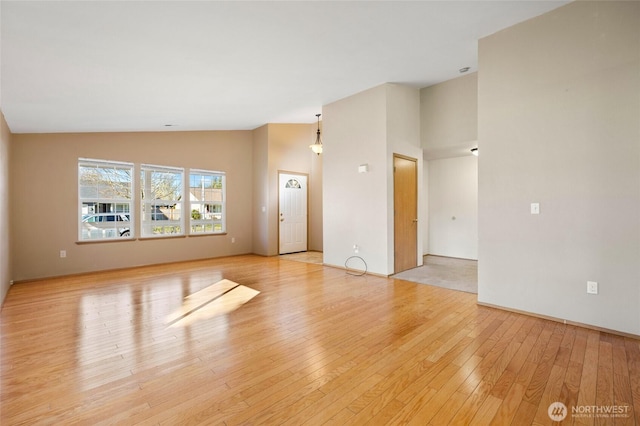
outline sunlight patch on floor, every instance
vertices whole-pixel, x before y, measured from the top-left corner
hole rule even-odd
[[[258,295],[260,292],[245,286],[226,279],[224,279],[186,297],[183,302],[182,306],[167,317],[167,324],[169,327],[186,326],[198,321],[229,313],[237,309]]]

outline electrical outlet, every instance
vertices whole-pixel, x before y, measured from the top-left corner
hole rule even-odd
[[[357,253],[355,254],[359,253],[359,246],[356,244],[354,244],[353,247],[354,253]]]
[[[60,258],[66,258],[67,255],[66,250],[60,250]]]
[[[598,283],[596,282],[591,281],[587,281],[587,293],[590,294],[598,294]]]
[[[231,243],[235,243],[235,237],[232,237],[231,239]]]

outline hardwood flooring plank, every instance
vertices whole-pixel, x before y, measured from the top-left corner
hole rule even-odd
[[[632,397],[632,408],[633,412],[630,417],[633,419],[638,419],[640,414],[640,343],[639,341],[626,338],[624,342],[627,356],[630,386]]]
[[[596,331],[588,331],[583,367],[578,395],[578,406],[592,406],[596,404],[596,397],[598,364],[600,333]],[[594,425],[594,418],[585,416],[574,418],[574,424],[579,425]]]
[[[401,392],[403,392],[410,386],[414,386],[415,382],[428,370],[432,368],[433,372],[430,377],[437,377],[437,372],[449,365],[449,360],[453,357],[466,346],[465,341],[460,341],[455,345],[445,357],[440,358],[439,363],[433,363],[425,359],[422,351],[415,350],[406,354],[412,354],[413,359],[406,358],[401,367],[389,369],[389,367],[385,367],[378,373],[387,375],[387,378],[372,389],[362,395],[349,406],[351,410],[358,413],[365,407],[369,405],[368,410],[369,413],[377,411],[375,407],[382,407]]]
[[[436,413],[428,424],[432,426],[436,426],[447,425],[451,424],[452,419],[457,413],[469,396],[458,392],[454,392],[447,400],[440,410]]]
[[[534,405],[538,405],[540,401],[551,372],[563,335],[562,331],[563,327],[556,326],[555,329],[549,339],[547,346],[543,352],[525,395],[525,401],[530,402]]]
[[[469,424],[469,426],[480,426],[487,425],[494,417],[499,408],[504,401],[489,394],[484,402],[480,407],[473,418]]]
[[[550,371],[544,391],[541,396],[540,401],[538,405],[538,409],[534,418],[534,422],[544,424],[549,421],[548,407],[553,403],[558,401],[563,403],[567,406],[568,410],[571,410],[571,406],[567,405],[565,401],[560,401],[560,396],[566,373],[566,368],[561,365],[554,364]]]
[[[514,416],[514,422],[519,425],[533,425],[533,420],[536,414],[538,406],[531,403],[527,401],[523,398]]]
[[[494,416],[488,424],[492,426],[500,426],[513,424],[519,406],[523,400],[526,388],[520,384],[514,384],[506,394]]]
[[[437,394],[430,400],[429,404],[424,406],[417,412],[417,416],[422,424],[430,422],[441,412],[444,407],[454,395],[457,389],[473,372],[482,359],[480,356],[471,357],[462,367],[457,367],[455,371],[445,377],[444,373],[430,384],[429,388],[437,390]]]
[[[625,345],[625,338],[617,336],[612,336],[612,342],[613,379],[613,398],[611,405],[619,406],[621,412],[615,418],[615,423],[622,425],[633,425],[632,417],[633,405],[633,400],[631,386],[630,382],[629,367]]]
[[[451,425],[469,425],[476,414],[485,401],[490,396],[491,384],[487,382],[481,381],[475,389],[468,396],[451,421]]]
[[[565,330],[561,343],[554,362],[555,365],[559,365],[565,367],[567,366],[570,360],[572,352],[573,347],[573,343],[575,339],[576,335],[576,329],[572,326],[568,326]]]
[[[584,361],[586,345],[586,334],[585,330],[576,327],[574,338],[565,376],[565,378],[558,401],[563,403],[569,408],[577,406],[577,400]]]
[[[298,416],[300,421],[304,418],[312,417],[314,412],[323,412],[327,410],[325,406],[333,404],[334,400],[338,399],[341,394],[353,392],[354,383],[370,380],[368,378],[375,376],[380,377],[369,387],[375,387],[383,381],[384,377],[383,375],[391,365],[395,374],[405,371],[402,367],[404,365],[411,365],[405,361],[409,355],[414,353],[414,351],[407,352],[394,350],[386,351],[382,351],[378,353],[375,361],[368,364],[361,364],[358,370],[354,370],[354,374],[345,374],[341,380],[335,380],[321,387],[320,390],[327,395],[318,403],[309,407],[303,412],[294,417],[294,421]],[[366,390],[355,392],[357,396],[361,395]],[[339,405],[339,409],[345,408]],[[353,402],[354,396],[349,403]],[[421,330],[419,328],[414,331]]]
[[[605,339],[602,339],[602,334],[599,343],[599,349],[597,369],[596,388],[596,398],[595,405],[599,407],[610,406],[614,404],[613,395],[613,355],[611,343]],[[596,416],[594,424],[599,425],[605,425],[610,423],[610,419]]]
[[[578,405],[578,396],[581,377],[583,369],[583,365],[570,360],[565,375],[564,382],[561,387],[560,394],[557,400],[558,402],[562,402],[570,410]]]
[[[312,405],[297,415],[286,420],[282,425],[292,425],[292,426],[304,424],[315,425],[325,424],[331,420],[337,420],[339,413],[344,411],[353,400],[366,391],[374,387],[385,378],[381,375],[375,374],[354,385],[346,385],[321,399],[321,403]],[[346,418],[342,417],[342,421],[346,421]],[[352,413],[349,418],[353,415]]]
[[[375,276],[353,277],[338,269],[272,257],[246,255],[46,279],[11,286],[0,314],[0,425],[71,424],[137,424],[141,425],[210,424],[347,425],[550,424],[546,411],[551,400],[559,400],[569,407],[620,404],[629,406],[629,417],[615,419],[616,424],[637,424],[640,411],[640,341],[478,305],[473,294]],[[592,424],[602,421],[588,416],[567,419],[567,424]]]

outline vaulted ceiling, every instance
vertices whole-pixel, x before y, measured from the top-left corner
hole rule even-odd
[[[483,37],[568,3],[564,1],[379,1],[328,2],[322,1],[279,2],[203,1],[1,1],[1,106],[12,133],[252,129],[267,123],[313,123],[323,105],[386,82],[424,87],[459,76],[459,68],[470,67],[470,73],[477,70],[477,41]]]

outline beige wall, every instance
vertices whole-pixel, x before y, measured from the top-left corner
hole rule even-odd
[[[424,252],[431,254],[462,258],[477,259],[477,158],[471,155],[471,148],[478,146],[477,137],[477,118],[478,112],[477,85],[478,73],[473,73],[435,85],[420,90],[421,111],[421,143],[424,150],[426,185],[424,186],[428,207],[423,217]]]
[[[309,250],[323,252],[323,199],[322,195],[323,171],[323,155],[312,154],[311,165],[309,180],[310,191],[309,198],[309,220],[310,224],[309,235]],[[312,126],[312,141],[315,141],[317,125]],[[320,121],[320,128],[322,133],[322,121]]]
[[[10,203],[9,175],[11,136],[8,126],[1,111],[0,112],[0,203],[3,207],[0,214],[0,307],[4,300],[10,285],[12,279],[11,264],[12,255],[10,249],[10,234],[11,234],[9,209]]]
[[[387,238],[387,182],[386,129],[386,87],[382,85],[324,106],[323,111],[324,136],[323,169],[324,260],[326,264],[343,267],[347,258],[354,255],[353,244],[360,246],[358,255],[364,259],[370,272],[388,275],[387,249],[389,242]],[[366,173],[358,173],[359,164],[368,164],[370,170]]]
[[[420,145],[420,91],[415,88],[398,84],[386,84],[387,108],[386,116],[387,158],[387,185],[388,189],[387,196],[387,217],[391,219],[387,227],[387,238],[389,242],[387,249],[387,266],[389,271],[394,271],[395,265],[395,232],[393,219],[394,215],[394,170],[393,158],[394,154],[399,154],[416,160],[417,166],[417,220],[425,208],[425,201],[423,183],[423,154]],[[423,233],[422,229],[427,224],[419,219],[416,223],[417,240],[416,255],[418,267],[423,264]]]
[[[314,142],[317,124],[267,124],[253,131],[254,155],[253,159],[254,179],[254,222],[255,227],[253,249],[256,254],[271,256],[279,254],[279,231],[278,210],[279,206],[278,177],[279,172],[293,172],[307,175],[309,188],[308,231],[308,250],[322,251],[322,155],[318,156],[309,149],[309,145]]]
[[[277,175],[279,170],[309,174],[309,249],[322,251],[322,186],[321,159],[307,147],[315,138],[315,124],[269,124],[252,131],[171,132],[153,133],[26,134],[13,136],[15,148],[11,154],[12,163],[17,165],[11,170],[12,194],[10,209],[13,233],[18,236],[11,244],[12,262],[7,261],[7,271],[12,267],[12,274],[5,273],[16,281],[133,266],[247,253],[278,255],[278,225],[277,218],[278,200]],[[227,175],[227,235],[77,244],[77,161],[79,157],[225,171]],[[2,142],[7,148],[10,135],[8,128]],[[66,250],[67,258],[59,258],[59,250]]]
[[[420,90],[421,135],[420,136],[426,159],[450,158],[469,154],[469,150],[477,145],[477,73],[473,73],[435,85]]]
[[[428,162],[428,191],[429,203],[428,213],[429,227],[428,254],[469,259],[477,259],[478,239],[478,223],[477,201],[478,183],[477,172],[478,158],[472,155],[432,160]]]
[[[479,302],[487,303],[640,335],[640,80],[640,2],[574,2],[553,11],[480,40],[478,86],[479,190]],[[586,294],[586,281],[599,282],[599,295]],[[534,202],[540,203],[540,215],[530,215],[530,205]]]
[[[253,206],[253,253],[265,256],[269,255],[269,231],[268,226],[271,213],[267,208],[269,204],[268,156],[268,124],[253,130]]]
[[[367,262],[369,272],[387,275],[394,273],[393,239],[393,153],[419,158],[421,154],[419,146],[419,90],[392,84],[384,84],[327,105],[323,108],[325,144],[323,164],[324,260],[326,264],[344,267],[346,259],[354,255],[353,244],[359,245],[358,255]],[[366,173],[359,173],[357,167],[366,163],[370,170]],[[423,182],[420,175],[419,186]]]
[[[278,241],[279,223],[277,215],[279,206],[278,175],[279,171],[301,173],[309,176],[308,184],[309,188],[308,195],[310,201],[314,200],[315,204],[309,206],[308,213],[309,217],[308,228],[308,248],[314,250],[322,250],[322,241],[317,241],[318,229],[322,229],[322,211],[317,209],[317,196],[322,193],[322,181],[317,172],[317,164],[322,160],[310,150],[309,145],[315,141],[315,132],[318,126],[315,124],[268,124],[269,154],[268,167],[269,179],[269,208],[273,215],[269,224],[269,235],[274,237],[269,239],[269,254],[274,255],[279,253]]]
[[[252,159],[252,131],[212,131],[206,132],[57,134],[18,134],[12,136],[11,165],[10,181],[11,185],[10,213],[12,220],[12,272],[14,281],[134,266],[247,253],[252,251],[253,240],[252,229],[253,182]],[[227,235],[77,244],[78,225],[77,162],[79,157],[225,171],[227,175]],[[59,250],[67,250],[67,258],[59,258]]]

